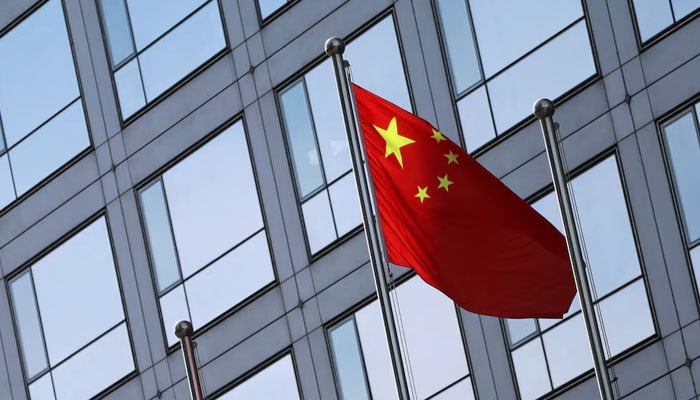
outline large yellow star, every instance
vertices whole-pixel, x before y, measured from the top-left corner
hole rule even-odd
[[[441,132],[434,129],[433,130],[433,136],[432,134],[431,138],[435,139],[437,143],[440,143],[442,141],[446,140],[446,139]]]
[[[459,164],[458,159],[457,161],[458,155],[459,154],[454,154],[451,149],[447,154],[444,154],[444,155],[448,160],[448,165],[452,163]]]
[[[374,126],[375,130],[382,136],[386,143],[385,153],[385,157],[389,157],[392,153],[396,158],[401,168],[403,168],[402,155],[400,149],[409,144],[415,143],[415,141],[407,137],[402,136],[398,134],[396,117],[391,119],[391,120],[387,128],[383,129],[375,125]]]
[[[445,191],[449,192],[449,186],[453,184],[453,182],[448,179],[448,175],[446,173],[444,177],[440,177],[438,176],[437,178],[439,181],[438,189],[442,188],[446,190]]]
[[[423,203],[425,198],[430,198],[430,196],[427,192],[428,187],[427,186],[422,188],[419,186],[416,188],[418,189],[418,193],[413,197],[415,197],[420,199],[421,204]]]

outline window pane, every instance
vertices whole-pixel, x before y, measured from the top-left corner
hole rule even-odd
[[[545,360],[541,342],[538,338],[512,352],[512,357],[521,397],[524,400],[534,399],[548,392],[552,389],[550,384]]]
[[[697,287],[700,287],[700,246],[697,246],[690,251],[691,265],[693,269],[695,277]]]
[[[134,366],[126,324],[123,323],[81,351],[53,370],[53,374],[57,400],[87,399],[95,395],[133,370]]]
[[[50,373],[47,373],[39,379],[28,385],[29,390],[30,398],[34,400],[55,400],[53,387]]]
[[[490,96],[497,132],[502,133],[521,120],[531,115],[533,99],[544,97],[555,99],[595,73],[596,69],[592,54],[585,21],[581,21],[499,75],[487,84]]]
[[[180,279],[176,253],[173,241],[167,206],[165,200],[161,181],[159,180],[147,188],[140,193],[141,203],[145,229],[147,234],[149,251],[151,256],[151,262],[154,270],[159,291],[163,291],[171,285]]]
[[[580,226],[598,297],[602,296],[632,279],[640,274],[640,268],[629,216],[615,157],[613,156],[591,168],[573,180],[573,191],[580,220]]]
[[[328,83],[335,79],[331,61],[327,60],[306,74],[305,78],[312,112],[327,181],[333,181],[351,168],[351,160],[348,147],[343,115],[340,107],[339,98],[336,86]],[[306,114],[302,113],[299,117],[303,118]],[[311,139],[310,144],[314,145]]]
[[[692,242],[700,238],[700,146],[692,111],[685,115],[664,127],[664,136],[672,169],[676,192],[683,214],[688,242]]]
[[[219,256],[263,226],[258,197],[245,135],[242,124],[238,122],[166,172],[163,177],[183,278],[187,277]]]
[[[509,340],[511,345],[515,344],[521,340],[537,332],[537,327],[534,319],[505,319]]]
[[[472,34],[472,29],[465,0],[438,0],[436,2],[452,78],[455,93],[459,94],[481,80],[481,75],[476,48]]]
[[[337,235],[335,229],[327,191],[325,189],[302,204],[302,212],[308,241],[311,253],[316,252],[337,239]]]
[[[113,66],[118,64],[134,52],[126,5],[123,0],[100,0],[100,4],[111,58]]]
[[[14,190],[14,186],[10,169],[9,158],[7,154],[0,157],[0,209],[6,205],[15,200],[16,196]]]
[[[642,41],[647,40],[665,28],[673,23],[673,18],[671,10],[668,0],[633,0],[634,10],[636,17],[638,29],[639,29]]]
[[[199,327],[203,326],[268,283],[274,280],[274,276],[265,232],[261,232],[186,281],[185,286],[193,325]]]
[[[114,77],[122,118],[126,119],[139,109],[144,106],[146,102],[139,69],[138,59],[134,58],[114,73]]]
[[[323,184],[319,156],[314,137],[314,130],[305,94],[304,85],[301,81],[280,95],[281,107],[286,127],[286,131],[294,166],[299,195],[303,197]]]
[[[583,15],[580,0],[561,0],[553,2],[546,0],[533,0],[525,2],[517,0],[500,1],[496,2],[487,0],[471,0],[470,4],[486,78],[490,76],[561,30]],[[575,48],[579,51],[583,48]],[[528,106],[532,103],[531,99]]]
[[[175,2],[167,0],[151,0],[147,1],[135,0],[127,0],[136,46],[139,51],[149,44],[206,1],[204,0],[179,0]]]
[[[78,100],[14,148],[10,150],[9,155],[16,186],[17,193],[21,195],[75,156],[81,151],[90,145],[81,101]]]
[[[380,96],[407,110],[412,110],[402,62],[402,57],[399,49],[392,17],[387,17],[354,40],[347,46],[345,58],[352,61],[352,73],[354,82]],[[380,68],[377,60],[381,60]]]
[[[345,322],[334,328],[329,332],[335,369],[338,377],[338,386],[342,399],[346,400],[357,399],[369,399],[369,397],[360,350],[354,319],[350,318]]]
[[[436,396],[430,399],[433,400],[475,400],[474,393],[471,382],[471,379],[467,378],[458,383]]]
[[[651,316],[650,309],[645,289],[644,281],[641,279],[600,302],[602,321],[610,348],[610,353],[608,357],[615,356],[629,347],[654,334],[655,330]]]
[[[398,399],[398,394],[392,367],[384,326],[380,312],[378,303],[375,301],[356,312],[355,319],[357,327],[364,358],[366,373],[368,377],[372,398],[386,400]]]
[[[496,137],[491,112],[486,93],[485,87],[483,86],[469,94],[457,102],[459,117],[466,145],[468,151],[474,151],[483,145]]]
[[[677,21],[689,14],[700,6],[700,2],[697,0],[672,0],[673,12],[674,12],[675,20]]]
[[[32,285],[32,278],[30,273],[26,272],[10,284],[10,289],[19,339],[27,378],[30,379],[43,370],[48,367],[47,363],[38,311],[35,299],[35,294]]]
[[[93,223],[34,264],[32,268],[39,307],[51,366],[56,364],[84,345],[124,319],[124,315],[106,223],[104,218]],[[69,331],[66,326],[73,327]]]
[[[584,324],[581,313],[544,334],[542,337],[547,356],[553,385],[556,387],[592,368],[592,358]]]
[[[69,103],[79,96],[78,86],[62,8],[60,0],[52,0],[44,5],[0,39],[0,59],[13,61],[0,63],[0,108],[8,147],[14,144]]]
[[[237,400],[260,399],[287,399],[292,400],[300,398],[291,356],[288,355],[279,360],[253,376],[219,398],[219,400]]]
[[[358,226],[362,223],[362,216],[360,208],[358,193],[356,186],[354,174],[350,173],[329,187],[329,193],[339,237],[350,231]]]
[[[180,341],[174,334],[174,328],[177,323],[182,320],[193,321],[188,311],[187,300],[185,296],[184,285],[181,284],[160,298],[160,305],[164,329],[168,345],[169,347]]]
[[[225,46],[225,42],[221,20],[217,3],[214,1],[203,8],[157,42],[139,56],[141,69],[147,101],[152,100],[215,54]],[[131,1],[129,3],[150,4],[150,1]],[[178,2],[167,1],[167,9]]]
[[[286,3],[286,0],[257,0],[260,8],[261,17],[264,19],[270,15],[275,11],[281,7]]]

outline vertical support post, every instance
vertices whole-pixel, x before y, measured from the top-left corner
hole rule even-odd
[[[191,399],[194,400],[203,400],[204,398],[197,369],[192,338],[193,330],[192,324],[189,321],[183,320],[177,323],[175,327],[175,334],[180,340],[186,371],[187,378],[189,383]]]
[[[580,239],[575,224],[574,216],[569,192],[564,175],[564,168],[558,144],[558,140],[552,117],[555,109],[553,102],[548,99],[538,99],[533,106],[533,114],[539,119],[548,157],[554,186],[558,201],[566,236],[569,253],[588,338],[594,363],[594,369],[601,397],[604,400],[613,400],[614,396],[605,358],[604,349],[594,308],[588,277],[586,273],[582,253]]]
[[[343,55],[345,48],[344,42],[338,38],[334,37],[328,39],[325,44],[325,53],[332,58],[339,93],[344,116],[348,142],[352,157],[352,161],[363,215],[363,225],[365,230],[371,265],[373,270],[376,291],[387,337],[394,373],[396,380],[400,399],[405,400],[409,399],[408,385],[397,333],[393,312],[391,305],[385,270],[381,252],[380,236],[373,216],[369,180],[363,164],[361,141],[354,108],[353,97],[346,70]]]

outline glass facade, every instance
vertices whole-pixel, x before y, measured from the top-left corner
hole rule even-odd
[[[530,116],[534,99],[543,97],[555,99],[596,74],[596,67],[581,0],[523,2],[515,0],[504,2],[491,2],[479,0],[435,0],[438,16],[455,99],[467,150],[474,151]]]
[[[162,0],[144,2],[136,0],[98,0],[101,9],[103,28],[109,52],[122,118],[126,119],[152,101],[226,47],[226,42],[220,13],[217,1],[192,0],[173,2]]]
[[[632,2],[634,15],[641,41],[645,42],[695,11],[700,7],[700,3],[695,0],[633,0]]]
[[[329,58],[291,84],[279,94],[279,98],[289,151],[294,171],[298,197],[300,202],[309,249],[312,255],[329,245],[361,224],[361,217],[342,113],[335,85],[327,84],[336,80]],[[348,44],[345,54],[346,59],[352,60],[353,81],[409,110],[411,105],[393,18],[386,17]],[[374,60],[383,59],[380,69]]]
[[[299,394],[293,362],[291,355],[287,355],[273,363],[216,399],[221,400],[273,399],[298,400],[301,398]]]
[[[274,13],[286,4],[294,0],[257,0],[258,5],[261,19],[265,19]]]
[[[7,61],[0,63],[0,209],[5,207],[90,146],[90,142],[70,43],[60,0],[51,0],[40,7],[8,32],[0,37],[0,58]]]
[[[591,286],[598,311],[601,334],[605,338],[607,358],[614,357],[641,341],[655,335],[655,329],[626,202],[615,156],[610,156],[571,180],[572,196],[577,207],[579,226],[587,263],[590,267]],[[541,319],[519,319],[505,320],[513,363],[522,399],[534,399],[564,384],[593,367],[586,332],[577,298],[573,305],[563,320]],[[534,208],[563,232],[563,228],[555,193],[550,193],[533,204]]]

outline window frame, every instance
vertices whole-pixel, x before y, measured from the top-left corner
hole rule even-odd
[[[293,6],[302,0],[285,0],[285,4],[281,6],[267,16],[263,18],[260,3],[259,5],[260,0],[254,0],[256,13],[261,30],[268,24],[279,17],[282,13],[283,14],[293,7]]]
[[[627,0],[629,10],[632,21],[636,44],[639,51],[642,52],[652,47],[674,33],[675,31],[679,30],[700,15],[700,6],[685,16],[677,20],[676,19],[671,0],[668,0],[671,13],[674,22],[659,31],[646,40],[642,40],[641,31],[640,33],[636,11],[634,5],[633,0]]]

